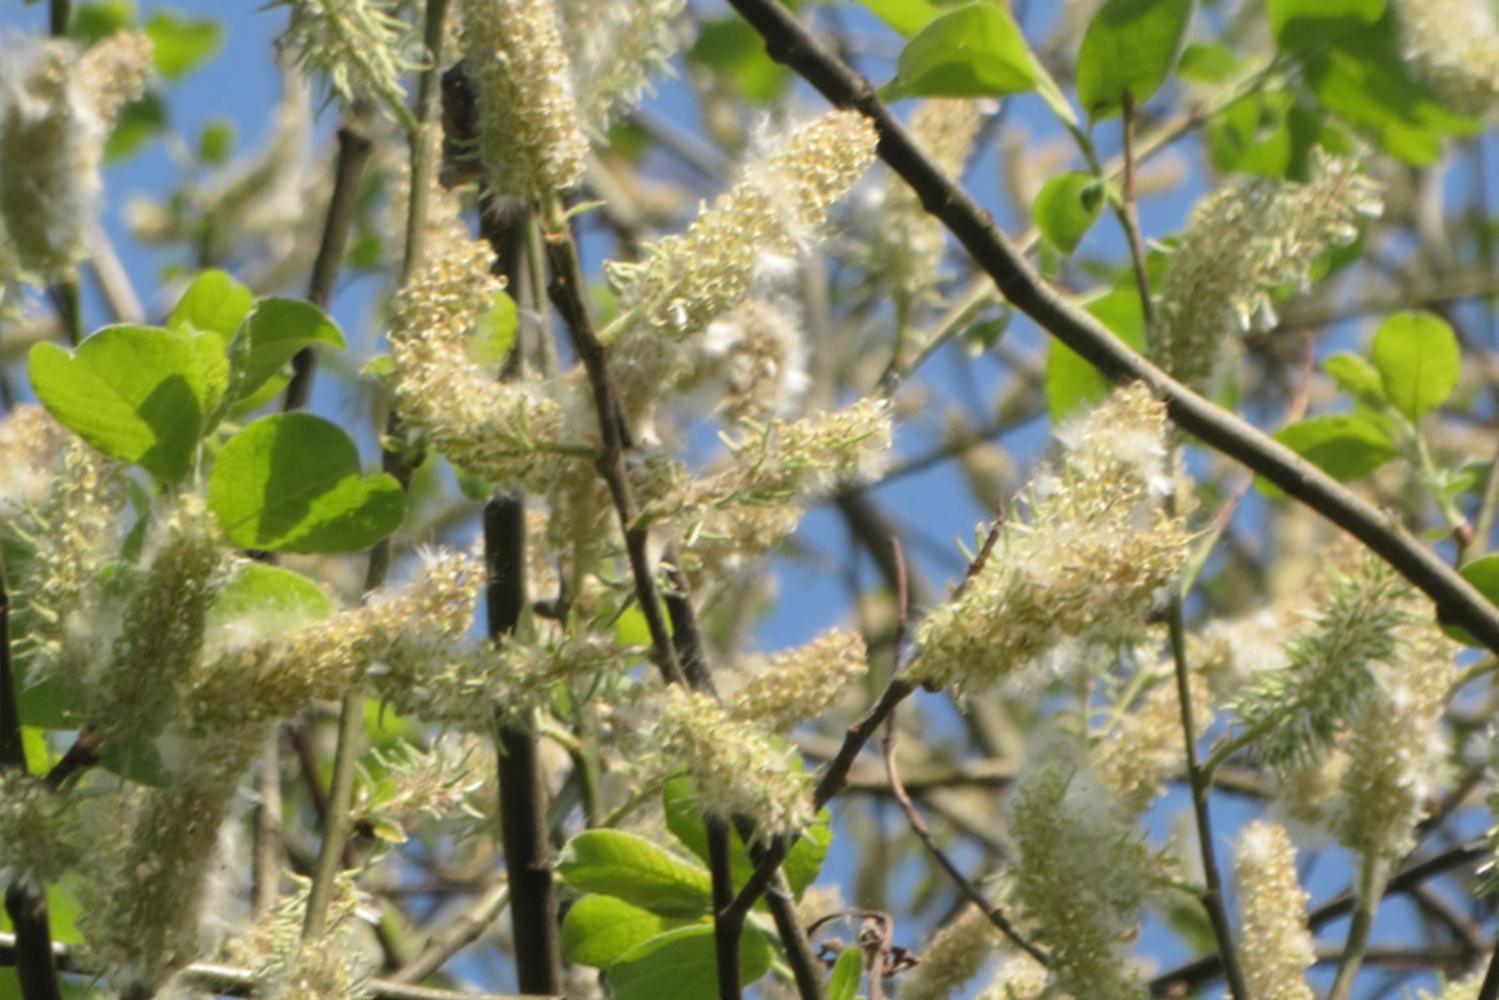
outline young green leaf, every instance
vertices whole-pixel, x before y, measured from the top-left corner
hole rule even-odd
[[[901,35],[908,37],[914,35],[940,14],[940,9],[928,0],[863,0],[864,6]]]
[[[1033,205],[1033,216],[1040,232],[1053,246],[1064,254],[1071,254],[1098,218],[1103,208],[1104,192],[1102,183],[1092,175],[1073,172],[1066,172],[1050,178],[1038,194]]]
[[[1048,410],[1053,421],[1062,421],[1083,406],[1100,402],[1112,391],[1112,384],[1090,363],[1054,338],[1049,345],[1045,382]],[[1118,338],[1137,350],[1143,350],[1145,343],[1145,327],[1138,292],[1131,287],[1120,287],[1110,291],[1089,305],[1087,310],[1107,326]]]
[[[1293,49],[1312,48],[1377,22],[1384,12],[1388,0],[1268,0],[1267,9],[1272,35],[1281,47]]]
[[[1137,107],[1154,94],[1170,75],[1182,53],[1196,0],[1107,0],[1090,22],[1082,41],[1077,70],[1077,94],[1082,107],[1095,119],[1109,117],[1121,111],[1126,94]]]
[[[714,1000],[718,997],[716,952],[713,926],[703,925],[681,928],[663,933],[639,945],[610,968],[609,978],[615,1000]],[[773,957],[771,946],[757,928],[747,926],[740,940],[740,981],[745,984],[754,982],[769,970]]]
[[[1369,475],[1401,453],[1384,429],[1372,420],[1358,414],[1337,414],[1313,417],[1287,426],[1274,435],[1275,439],[1293,450],[1338,480],[1344,482],[1360,479]],[[1256,486],[1268,496],[1281,497],[1285,495],[1279,488],[1262,479],[1256,479]]]
[[[146,25],[146,31],[154,45],[153,60],[158,71],[167,79],[175,81],[187,76],[214,56],[222,46],[224,37],[223,27],[218,21],[210,19],[184,19],[164,9],[154,14]]]
[[[1386,397],[1395,408],[1414,423],[1445,402],[1457,385],[1461,367],[1461,351],[1453,330],[1444,320],[1430,313],[1407,312],[1390,317],[1376,331],[1371,351],[1372,361],[1382,381]]]
[[[1481,556],[1466,563],[1458,569],[1461,576],[1492,603],[1499,605],[1499,553]],[[1467,645],[1482,648],[1483,644],[1462,628],[1455,626],[1444,626],[1444,630],[1453,638]]]
[[[897,75],[891,86],[891,96],[975,97],[992,96],[1028,91],[1035,87],[1039,78],[1038,68],[1022,34],[1006,5],[980,0],[946,12],[925,26],[906,46],[898,58]]]
[[[849,947],[842,952],[833,967],[828,984],[828,1000],[855,1000],[864,970],[864,953],[859,947]]]
[[[219,334],[225,344],[229,343],[253,305],[253,294],[223,270],[209,269],[199,273],[185,291],[168,317],[167,326],[173,329],[188,327],[201,331],[210,331]]]
[[[398,529],[405,512],[405,498],[398,481],[384,473],[363,477],[355,444],[342,429],[325,420],[300,412],[261,417],[231,439],[222,449],[209,482],[208,504],[231,542],[240,548],[309,553],[340,552],[364,549]]]
[[[85,340],[72,354],[52,343],[37,343],[29,354],[29,377],[38,399],[56,419],[105,454],[141,466],[161,480],[174,483],[184,478],[193,466],[199,440],[222,393],[228,371],[215,335],[120,324],[103,328]]]
[[[643,837],[621,831],[600,829],[581,833],[568,842],[557,862],[557,870],[562,879],[575,889],[612,895],[651,912],[667,916],[694,917],[709,912],[711,905],[711,879],[706,869],[677,857]]]
[[[283,632],[303,627],[331,615],[335,609],[329,596],[313,581],[289,569],[260,562],[247,562],[238,569],[216,596],[206,615],[206,631],[211,636],[242,625],[253,625],[264,632]]]
[[[501,291],[496,296],[494,306],[480,318],[477,328],[469,343],[469,356],[474,363],[481,366],[496,366],[502,364],[508,356],[515,342],[518,325],[518,313],[515,301],[508,293]]]
[[[341,350],[345,348],[345,340],[337,325],[320,308],[301,300],[278,298],[263,298],[256,302],[229,346],[230,365],[234,373],[233,398],[237,400],[249,397],[274,376],[304,347],[323,345]]]
[[[643,909],[615,896],[590,893],[570,907],[563,922],[561,933],[563,954],[569,961],[599,969],[610,967],[636,947],[664,932],[680,926],[680,921]]]
[[[1384,386],[1379,372],[1367,359],[1353,353],[1340,353],[1330,357],[1323,362],[1323,369],[1333,379],[1340,389],[1366,405],[1379,406],[1386,401]]]

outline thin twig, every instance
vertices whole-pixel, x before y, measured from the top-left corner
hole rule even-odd
[[[1350,997],[1367,949],[1376,911],[1383,893],[1383,886],[1389,871],[1388,862],[1373,854],[1365,854],[1361,861],[1356,903],[1334,980],[1326,1000],[1346,1000]]]
[[[479,938],[505,908],[509,900],[509,883],[501,879],[477,897],[472,904],[454,919],[431,936],[418,954],[391,976],[390,981],[398,983],[417,983],[435,972],[464,947]]]
[[[333,190],[330,196],[318,249],[313,263],[307,296],[308,301],[325,311],[330,305],[343,259],[355,211],[361,175],[374,147],[360,122],[351,118],[343,123],[337,133],[338,152],[335,161]],[[292,362],[292,374],[283,399],[283,410],[287,412],[304,409],[308,403],[317,362],[317,348],[309,346],[298,351]]]
[[[923,817],[901,782],[896,762],[897,724],[897,711],[893,708],[886,721],[882,743],[883,759],[892,795],[904,814],[910,827],[928,851],[958,888],[983,912],[996,929],[1014,944],[1044,966],[1050,965],[1049,955],[1023,937],[998,905],[990,903],[979,888],[961,871],[936,841]],[[891,543],[898,569],[897,628],[894,655],[897,671],[908,625],[909,613],[909,597],[905,587],[904,561],[898,542],[892,537]]]

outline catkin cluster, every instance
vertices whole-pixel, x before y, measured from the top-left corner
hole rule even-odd
[[[1316,996],[1306,983],[1305,974],[1315,961],[1314,943],[1306,922],[1307,893],[1300,886],[1295,867],[1295,853],[1286,831],[1278,825],[1260,820],[1250,823],[1240,835],[1234,861],[1235,876],[1239,884],[1243,922],[1241,953],[1245,977],[1252,995],[1263,1000],[1312,1000]]]
[[[102,189],[100,174],[104,143],[122,106],[142,94],[153,47],[144,35],[122,31],[81,52],[73,42],[51,38],[9,55],[23,68],[0,102],[0,249],[0,256],[14,255],[15,265],[41,282],[66,279],[86,255]]]
[[[1499,97],[1499,27],[1494,6],[1486,0],[1397,0],[1395,7],[1399,14],[1407,56],[1414,62],[1423,77],[1448,101],[1466,114],[1485,114]]]
[[[1176,477],[1167,463],[1165,409],[1142,384],[1119,390],[1091,414],[1061,432],[1062,454],[1056,471],[1032,482],[1026,509],[1011,514],[987,562],[969,580],[959,597],[938,607],[923,620],[915,633],[920,655],[912,667],[914,678],[959,692],[983,690],[1067,640],[1108,641],[1138,630],[1183,566],[1192,536],[1181,518],[1169,512],[1165,500],[1176,492]]]
[[[1274,324],[1273,297],[1284,288],[1305,286],[1313,263],[1329,249],[1351,243],[1358,237],[1360,219],[1379,215],[1382,209],[1378,186],[1360,173],[1355,163],[1314,149],[1309,178],[1303,183],[1258,178],[1239,181],[1204,199],[1195,209],[1162,279],[1157,340],[1154,350],[1160,365],[1176,378],[1198,389],[1211,389],[1229,352],[1228,331]]]

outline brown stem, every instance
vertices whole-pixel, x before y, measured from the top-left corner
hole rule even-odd
[[[320,243],[313,263],[307,296],[308,301],[325,310],[329,307],[343,259],[356,205],[360,178],[374,146],[359,123],[351,120],[342,124],[337,133],[338,150],[334,173],[334,184],[325,217]],[[292,375],[283,398],[283,412],[301,410],[307,406],[316,369],[318,351],[310,346],[299,350],[292,360]]]

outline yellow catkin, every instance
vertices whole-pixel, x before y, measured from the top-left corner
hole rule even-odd
[[[1166,460],[1164,406],[1141,384],[1119,390],[1092,413],[1061,431],[1063,451],[1057,470],[1032,480],[1027,510],[1011,513],[990,557],[957,600],[943,603],[926,617],[915,632],[920,655],[912,668],[917,679],[961,692],[984,690],[1068,639],[1114,639],[1138,629],[1185,561],[1192,537],[1181,518],[1168,512],[1165,498],[1175,495],[1178,480]]]
[[[948,1000],[979,972],[1000,945],[1001,939],[997,928],[978,907],[970,905],[951,921],[939,929],[919,958],[919,965],[901,976],[899,996],[903,1000]]]
[[[1306,905],[1308,897],[1296,878],[1294,850],[1287,832],[1276,824],[1255,820],[1241,832],[1235,856],[1235,873],[1240,889],[1243,922],[1241,952],[1244,973],[1252,996],[1259,1000],[1313,1000],[1315,995],[1305,982],[1305,973],[1315,961],[1313,940],[1306,922]]]
[[[646,261],[638,265],[613,265],[610,273],[620,288],[627,307],[642,317],[652,332],[683,337],[696,333],[747,296],[759,269],[790,257],[822,228],[830,209],[874,161],[877,134],[867,119],[854,111],[834,111],[796,132],[774,153],[749,165],[736,185],[699,216],[684,234],[669,236],[648,249]]]
[[[1164,782],[1181,770],[1185,760],[1185,747],[1178,690],[1174,679],[1169,679],[1154,688],[1134,711],[1124,716],[1120,723],[1094,750],[1094,765],[1101,783],[1117,796],[1123,809],[1132,816],[1142,814],[1164,790]],[[1194,728],[1200,733],[1210,725],[1213,717],[1211,698],[1206,679],[1192,674],[1189,684],[1191,694]]]
[[[818,717],[831,706],[845,686],[863,674],[867,668],[865,643],[858,633],[834,630],[803,646],[776,654],[728,702],[729,713],[735,717],[777,731],[788,730],[800,722]]]
[[[589,145],[583,133],[572,88],[570,63],[562,42],[554,0],[462,0],[465,71],[473,87],[476,103],[479,160],[494,191],[519,197],[536,198],[573,187],[582,177]]]
[[[671,685],[664,694],[660,716],[652,730],[652,748],[667,767],[684,766],[696,781],[704,808],[723,816],[745,816],[759,824],[759,832],[767,835],[797,830],[812,821],[810,776],[800,768],[794,748],[776,741],[761,728],[731,716],[713,697]]]

